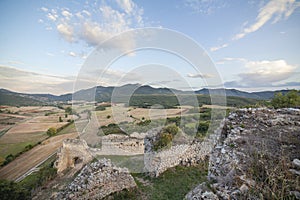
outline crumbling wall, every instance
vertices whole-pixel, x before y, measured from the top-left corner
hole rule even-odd
[[[63,146],[62,146],[57,154],[58,159],[55,163],[55,167],[57,168],[57,172],[60,173],[69,168],[73,168],[77,165],[79,170],[84,164],[85,164],[92,160],[92,156],[88,149],[90,149],[89,148],[87,144],[84,140],[76,139],[68,139],[63,142]]]

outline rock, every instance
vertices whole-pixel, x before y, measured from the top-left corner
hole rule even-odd
[[[244,184],[238,189],[243,193],[247,193],[249,189],[247,185],[245,184]]]
[[[293,174],[298,175],[300,176],[300,171],[293,169],[288,170]]]
[[[207,187],[205,182],[204,182],[200,184],[186,195],[185,198],[188,200],[219,200],[218,196],[212,192],[211,192],[209,188]]]
[[[291,191],[290,194],[293,195],[296,199],[300,199],[300,192],[298,191]]]
[[[296,168],[300,168],[300,160],[298,159],[294,159],[292,163],[293,163],[293,164]]]
[[[63,198],[72,199],[77,199],[81,200],[86,199],[101,199],[110,194],[124,189],[128,189],[137,186],[133,178],[129,173],[127,169],[115,167],[110,161],[111,160],[103,159],[93,163],[87,164],[80,172],[74,180],[63,190],[58,194],[56,198],[51,199],[65,199]],[[119,173],[111,173],[114,171]]]

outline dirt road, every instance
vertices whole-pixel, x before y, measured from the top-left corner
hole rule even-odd
[[[1,168],[0,169],[0,179],[16,180],[18,178],[34,167],[55,152],[58,148],[62,146],[62,143],[64,139],[71,138],[76,138],[78,135],[78,133],[68,133],[70,134],[57,135],[59,136],[52,137],[46,140],[40,145],[37,146],[21,155],[7,165]]]

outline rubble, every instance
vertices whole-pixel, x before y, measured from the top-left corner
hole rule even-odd
[[[78,200],[89,199],[101,199],[110,194],[125,189],[136,187],[135,181],[126,168],[120,168],[113,165],[109,159],[104,159],[88,164],[84,167],[73,181],[62,191],[54,195],[51,199],[74,199]]]
[[[215,194],[221,199],[261,199],[262,195],[267,199],[266,195],[276,195],[266,191],[267,185],[263,185],[272,171],[274,178],[284,177],[291,191],[285,190],[283,195],[287,196],[290,195],[299,196],[299,187],[295,181],[300,172],[299,169],[300,163],[299,159],[300,151],[300,109],[277,109],[277,110],[262,108],[250,108],[248,109],[240,109],[235,112],[230,114],[226,119],[220,139],[210,155],[209,166],[208,179]],[[187,199],[197,199],[201,192],[194,194],[194,198]],[[248,191],[255,191],[255,194]],[[276,187],[281,187],[279,183]]]

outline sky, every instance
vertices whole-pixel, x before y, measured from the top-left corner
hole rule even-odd
[[[90,72],[89,76],[84,76],[84,84],[75,89],[86,88],[92,85],[112,86],[133,83],[147,84],[157,87],[170,87],[183,90],[198,89],[205,87],[222,87],[239,89],[245,91],[255,91],[289,89],[300,89],[300,1],[292,0],[250,0],[246,1],[220,0],[182,0],[178,1],[144,0],[101,0],[97,1],[37,0],[0,0],[0,87],[18,92],[63,94],[74,90],[74,85],[85,72]],[[155,45],[159,46],[164,44],[169,47],[182,45],[180,51],[186,55],[198,59],[196,69],[191,62],[169,51],[161,50],[157,48],[149,49],[137,49],[148,41],[143,34],[136,36],[121,37],[124,33],[137,30],[144,30],[149,27],[156,28],[161,40]],[[95,52],[101,50],[106,53],[118,50],[122,55],[111,63],[109,67],[102,65],[105,59],[100,59]],[[189,45],[185,45],[191,41],[195,42],[200,48],[194,51]]]

